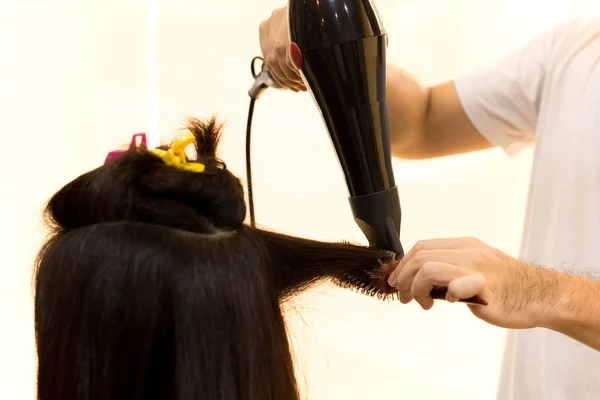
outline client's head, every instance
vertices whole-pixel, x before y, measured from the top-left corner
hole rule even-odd
[[[249,227],[244,224],[246,209],[242,184],[215,155],[221,130],[214,120],[203,122],[191,119],[188,128],[195,138],[195,156],[187,165],[202,165],[201,170],[186,169],[168,163],[158,152],[146,149],[130,151],[68,183],[50,199],[46,212],[52,234],[39,253],[36,271],[35,325],[38,356],[38,396],[39,400],[104,399],[298,399],[292,360],[279,302],[327,276],[342,285],[352,286],[353,271],[373,270],[379,260],[389,259],[387,253],[348,244],[325,243],[292,237]]]

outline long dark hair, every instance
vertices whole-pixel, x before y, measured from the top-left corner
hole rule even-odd
[[[313,241],[253,228],[244,224],[246,209],[243,186],[216,155],[221,129],[214,119],[203,121],[191,119],[188,128],[196,138],[196,155],[193,161],[203,163],[207,168],[201,174],[168,166],[156,155],[142,150],[127,152],[114,160],[73,180],[57,192],[49,201],[46,212],[51,234],[39,253],[35,273],[35,323],[38,358],[38,396],[39,400],[137,399],[294,400],[299,398],[294,369],[280,302],[326,277],[342,282],[354,270],[368,268],[389,257],[388,253],[353,245]]]

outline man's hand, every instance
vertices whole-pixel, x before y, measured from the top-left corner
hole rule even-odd
[[[546,311],[545,299],[556,289],[555,277],[550,272],[527,265],[474,238],[460,238],[456,239],[437,239],[420,242],[407,253],[388,281],[390,285],[398,288],[403,304],[415,299],[426,311],[433,306],[434,301],[429,294],[434,285],[448,287],[447,300],[454,302],[477,295],[488,302],[487,306],[468,306],[473,314],[489,323],[505,328],[524,329],[536,327]]]
[[[287,7],[282,7],[274,10],[269,18],[262,22],[259,27],[259,38],[264,60],[272,76],[282,87],[296,91],[305,91],[306,88],[298,70],[294,66],[291,60],[289,52],[290,42],[289,44],[288,28]]]

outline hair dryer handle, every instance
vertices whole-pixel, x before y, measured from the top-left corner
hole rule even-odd
[[[255,79],[251,87],[248,92],[249,96],[253,99],[258,99],[267,88],[274,88],[279,89],[282,87],[273,78],[264,61],[261,68],[261,72],[257,75],[255,75]]]

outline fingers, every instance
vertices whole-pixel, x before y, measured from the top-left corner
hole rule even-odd
[[[477,296],[485,300],[485,297],[484,293],[487,285],[484,277],[479,274],[474,274],[455,279],[449,282],[447,300],[451,302],[454,302],[459,300]]]
[[[293,66],[289,52],[289,43],[287,23],[287,15],[284,7],[273,11],[271,17],[260,24],[259,29],[259,37],[261,49],[265,63],[269,70],[273,79],[283,87],[289,89],[296,91],[305,90],[305,86],[298,70]]]
[[[275,53],[269,53],[265,58],[265,62],[273,79],[283,87],[289,89],[293,87],[293,83],[289,80],[288,80],[280,66],[279,61]]]
[[[448,287],[446,300],[450,302],[456,302],[461,299],[466,299],[477,296],[485,300],[489,297],[486,280],[481,274],[472,274],[468,275],[465,271],[456,265],[436,262],[428,262],[423,265],[414,278],[411,289],[411,293],[415,301],[419,303],[424,310],[429,310],[433,306],[434,301],[430,294],[434,286]]]
[[[417,253],[430,250],[472,248],[483,248],[487,246],[484,243],[475,238],[469,237],[464,237],[460,238],[444,238],[418,241],[403,258],[397,268],[401,269],[414,258]]]
[[[437,262],[427,262],[419,269],[412,283],[410,291],[415,300],[420,304],[423,309],[428,310],[433,306],[434,301],[430,294],[434,286],[439,286],[446,287],[455,279],[465,277],[463,270],[455,265]]]
[[[468,251],[461,249],[442,249],[440,250],[421,250],[412,256],[408,255],[403,259],[404,265],[400,264],[396,270],[394,279],[396,280],[389,285],[396,287],[399,292],[401,302],[406,303],[410,302],[414,297],[414,293],[412,292],[413,282],[417,274],[427,263],[441,263],[465,266],[469,264],[465,259]]]
[[[280,71],[280,77],[285,83],[285,85],[295,91],[300,91],[304,85],[299,73],[292,64],[290,55],[289,54],[289,43],[286,41],[280,42],[275,46],[275,58],[278,65],[278,71]]]
[[[446,238],[420,241],[405,255],[398,266],[388,280],[388,284],[398,289],[400,301],[406,304],[414,299],[425,309],[429,309],[433,304],[433,300],[430,295],[433,286],[448,286],[451,281],[473,274],[477,271],[489,256],[489,246],[475,238],[469,237],[461,238]],[[471,280],[461,281],[452,285],[452,290],[448,290],[448,300],[452,301],[472,297],[469,293],[481,289],[478,285],[486,284],[475,278]]]
[[[295,72],[294,73],[295,82],[297,83],[299,90],[304,91],[306,91],[306,87],[304,82],[297,67],[294,64],[292,60],[290,46],[286,46],[286,58],[285,56],[287,70]]]

